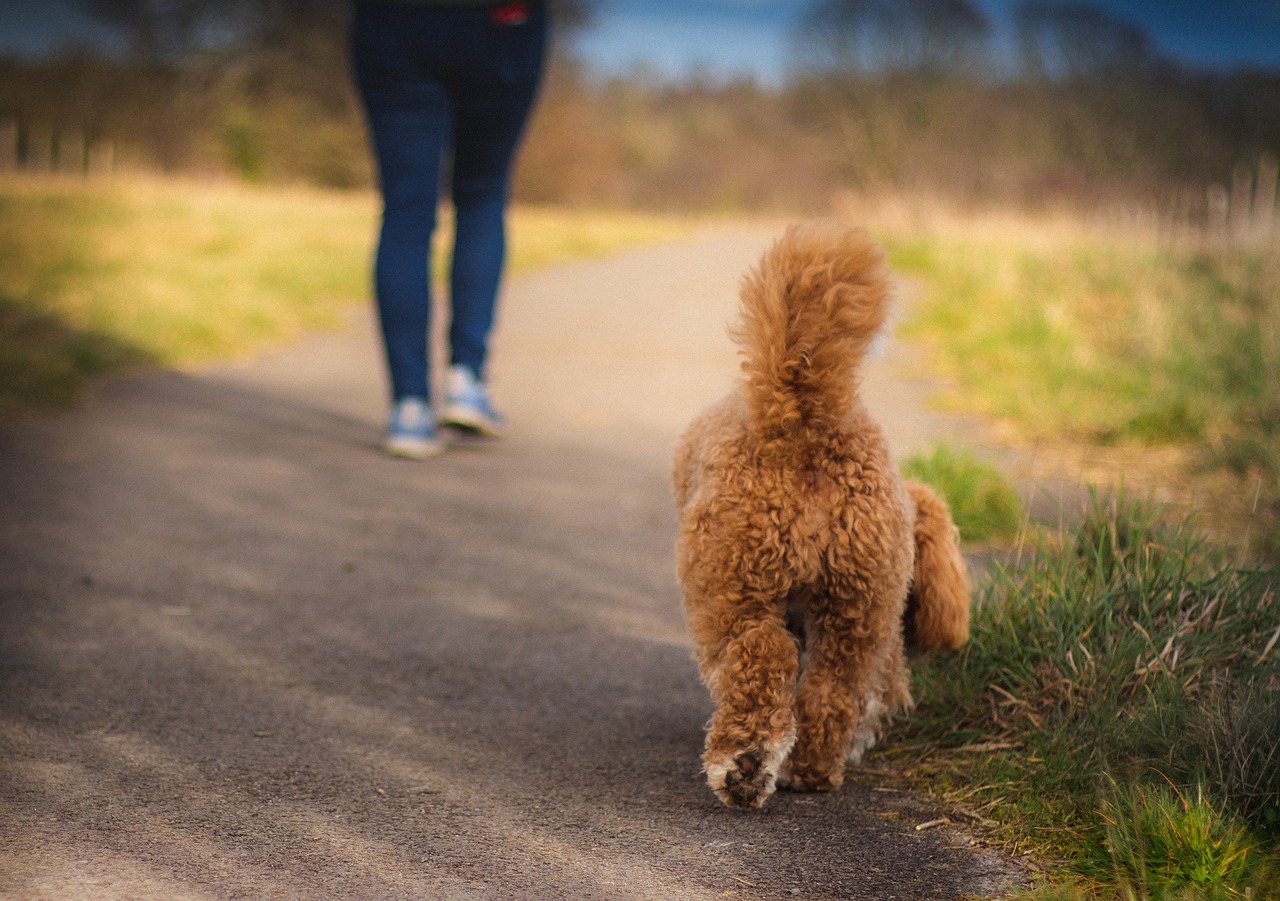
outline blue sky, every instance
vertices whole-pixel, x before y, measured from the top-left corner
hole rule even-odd
[[[579,50],[590,64],[607,72],[625,72],[641,64],[663,75],[681,76],[699,72],[720,76],[752,74],[767,84],[781,80],[796,52],[791,39],[795,24],[810,6],[810,0],[600,0],[596,27],[578,40]],[[1207,68],[1229,69],[1248,64],[1280,69],[1280,0],[1095,0],[1095,4],[1141,25],[1161,50],[1189,64]],[[1018,0],[973,0],[993,21],[998,36]]]
[[[80,12],[74,0],[45,0],[41,2],[21,2],[17,0],[0,0],[0,52],[25,56],[39,55],[69,44],[102,41],[103,34],[93,21]]]
[[[792,31],[812,0],[599,0],[595,27],[578,38],[576,49],[589,65],[602,73],[626,73],[641,66],[660,75],[679,77],[701,72],[717,77],[752,75],[767,84],[780,82],[793,58]],[[1161,50],[1185,62],[1207,68],[1229,69],[1246,63],[1280,70],[1280,0],[1093,0],[1097,4],[1142,25]],[[45,0],[41,3],[0,0],[0,52],[42,52],[71,41],[92,39],[100,34],[91,21],[77,11],[74,0]],[[974,0],[998,26],[1005,21],[1016,0]]]

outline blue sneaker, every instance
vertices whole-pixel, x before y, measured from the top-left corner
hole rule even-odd
[[[386,452],[394,456],[412,459],[424,459],[441,453],[445,446],[436,432],[435,419],[429,406],[422,398],[410,397],[397,401],[393,408],[384,448]]]
[[[456,429],[464,433],[490,438],[502,437],[505,420],[492,408],[485,385],[466,366],[452,365],[448,372],[446,401],[440,421],[441,426]]]

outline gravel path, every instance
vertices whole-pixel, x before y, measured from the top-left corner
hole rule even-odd
[[[996,894],[1016,870],[953,827],[915,829],[938,815],[920,800],[858,781],[829,796],[777,795],[763,812],[731,812],[713,798],[696,771],[708,703],[690,658],[673,571],[674,516],[666,479],[671,442],[687,420],[728,385],[737,365],[723,327],[734,310],[737,279],[770,237],[757,231],[716,231],[693,240],[550,270],[511,281],[495,352],[494,391],[511,418],[511,438],[496,447],[458,449],[424,464],[387,459],[375,451],[383,416],[381,371],[368,315],[357,315],[349,329],[266,354],[250,363],[111,381],[78,410],[0,429],[0,897],[17,899],[410,898],[447,899],[948,899]],[[902,379],[907,349],[898,347],[873,372],[866,387],[901,453],[970,427],[923,411],[926,386]]]

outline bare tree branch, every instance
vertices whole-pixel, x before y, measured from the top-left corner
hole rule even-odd
[[[1082,2],[1053,2],[1049,0],[1028,0],[1015,9],[1014,22],[1023,71],[1033,77],[1090,78],[1147,71],[1159,64],[1160,56],[1146,33],[1137,25],[1119,16]]]
[[[968,0],[816,0],[800,27],[800,38],[809,65],[838,72],[944,74],[977,67],[990,34],[990,23],[980,10]]]

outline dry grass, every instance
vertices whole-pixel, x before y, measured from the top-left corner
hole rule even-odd
[[[928,344],[938,368],[960,387],[945,400],[998,422],[1006,434],[1060,465],[1059,476],[1118,484],[1161,495],[1179,509],[1208,505],[1209,525],[1220,539],[1248,543],[1263,555],[1280,552],[1280,234],[1268,241],[1232,242],[1162,225],[1156,219],[1120,216],[1090,220],[1068,215],[958,214],[942,208],[890,203],[846,210],[869,222],[888,246],[896,269],[921,286],[907,334]]]
[[[11,177],[0,181],[0,417],[71,404],[85,378],[138,366],[180,366],[249,354],[269,344],[292,340],[308,331],[336,327],[353,307],[367,302],[378,211],[374,194],[136,178],[86,181]],[[693,225],[676,217],[530,208],[512,211],[512,270],[534,268],[685,234]]]

